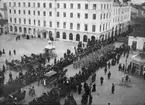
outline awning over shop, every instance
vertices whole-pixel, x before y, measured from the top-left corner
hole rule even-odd
[[[135,55],[131,57],[132,61],[140,63],[145,64],[145,53],[141,53],[137,55]]]

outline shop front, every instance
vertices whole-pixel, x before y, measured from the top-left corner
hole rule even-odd
[[[145,53],[140,53],[140,54],[132,56],[131,59],[131,63],[132,73],[134,73],[138,75],[143,75],[143,73],[145,70]]]

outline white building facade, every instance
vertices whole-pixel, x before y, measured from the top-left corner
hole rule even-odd
[[[119,30],[120,26],[122,28],[122,32],[125,31],[127,25],[130,20],[131,11],[130,4],[121,6],[119,5],[114,4],[114,0],[8,0],[8,13],[9,33],[24,34],[33,36],[41,38],[47,38],[52,37],[55,39],[65,41],[69,41],[76,42],[80,41],[87,42],[88,38],[95,37],[93,38],[99,39],[102,34],[106,37],[104,38],[109,38],[111,35],[112,31]]]

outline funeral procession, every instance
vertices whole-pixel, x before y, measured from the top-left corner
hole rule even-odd
[[[0,105],[145,105],[145,0],[0,0]]]

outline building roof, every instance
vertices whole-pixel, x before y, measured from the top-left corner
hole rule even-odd
[[[0,25],[2,26],[8,23],[8,20],[4,19],[0,19]]]
[[[144,5],[132,5],[132,7],[138,10],[140,10],[145,11],[144,7],[142,6]]]

